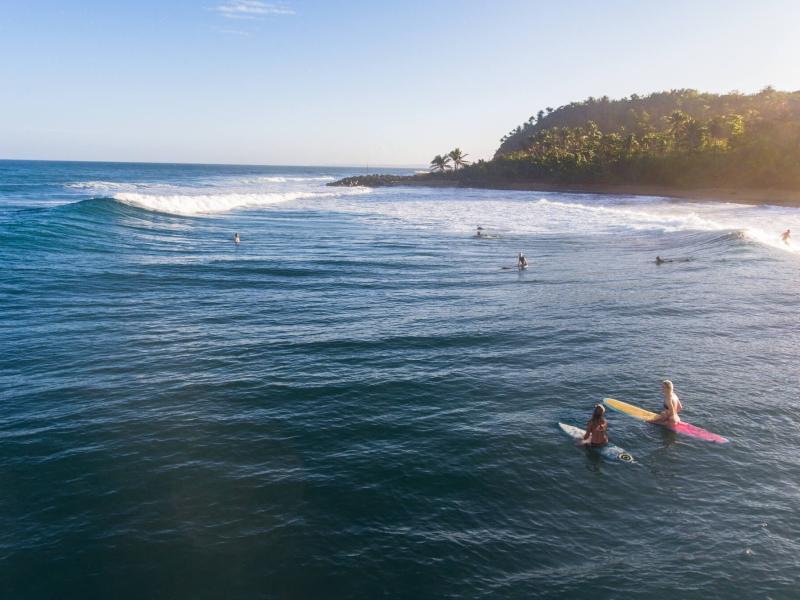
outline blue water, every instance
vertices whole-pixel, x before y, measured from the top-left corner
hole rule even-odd
[[[800,254],[776,241],[782,228],[800,228],[800,209],[675,202],[668,199],[468,190],[328,188],[324,184],[355,169],[17,162],[0,160],[0,598],[795,598],[800,592],[800,490],[797,297],[800,290]],[[637,464],[612,463],[574,447],[556,423],[585,424],[595,403],[608,395],[656,410],[664,377],[671,377],[684,404],[683,419],[731,438],[728,445],[708,444],[610,412],[610,437],[636,457]],[[506,268],[524,249],[532,267],[523,273]],[[688,261],[655,266],[655,254]],[[483,241],[472,236],[478,224],[494,237]]]

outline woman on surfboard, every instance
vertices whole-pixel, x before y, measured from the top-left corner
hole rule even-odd
[[[664,400],[663,409],[659,415],[649,422],[659,424],[676,424],[681,422],[680,418],[678,414],[682,409],[682,404],[679,398],[675,393],[673,384],[669,379],[662,381],[662,390],[664,394]]]
[[[602,404],[596,404],[591,418],[587,425],[586,432],[580,445],[596,448],[602,447],[608,444],[607,430],[608,426],[606,419],[604,418],[605,408]]]

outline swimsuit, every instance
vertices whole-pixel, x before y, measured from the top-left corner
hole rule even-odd
[[[677,415],[682,409],[682,404],[680,400],[677,396],[674,396],[673,403],[675,407],[675,411]],[[670,410],[665,401],[663,405],[664,410]]]
[[[597,423],[594,427],[591,420],[587,425],[587,431],[590,435],[589,442],[586,446],[593,448],[599,448],[608,444],[607,429],[607,423]],[[595,433],[602,435],[605,439],[599,442],[592,442],[591,440],[595,437]]]

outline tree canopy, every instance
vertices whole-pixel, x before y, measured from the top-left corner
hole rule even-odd
[[[651,183],[664,185],[793,188],[800,187],[800,92],[781,92],[768,87],[756,94],[747,95],[736,93],[722,95],[702,93],[692,90],[677,90],[614,100],[603,97],[539,112],[505,136],[494,158],[463,167],[459,174],[461,180],[522,180],[579,183]]]
[[[449,169],[456,171],[469,164],[465,159],[468,155],[464,153],[460,148],[455,148],[448,153],[441,155],[437,155],[430,161],[430,170],[433,172],[444,173]]]

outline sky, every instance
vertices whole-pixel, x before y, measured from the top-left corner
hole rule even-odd
[[[795,0],[670,0],[557,0],[362,1],[348,0],[148,0],[109,2],[105,0],[0,0],[0,158],[299,165],[426,166],[433,156],[459,146],[471,159],[490,158],[503,135],[541,109],[604,95],[614,98],[677,88],[716,92],[755,92],[769,84],[781,90],[800,90],[800,3]]]

